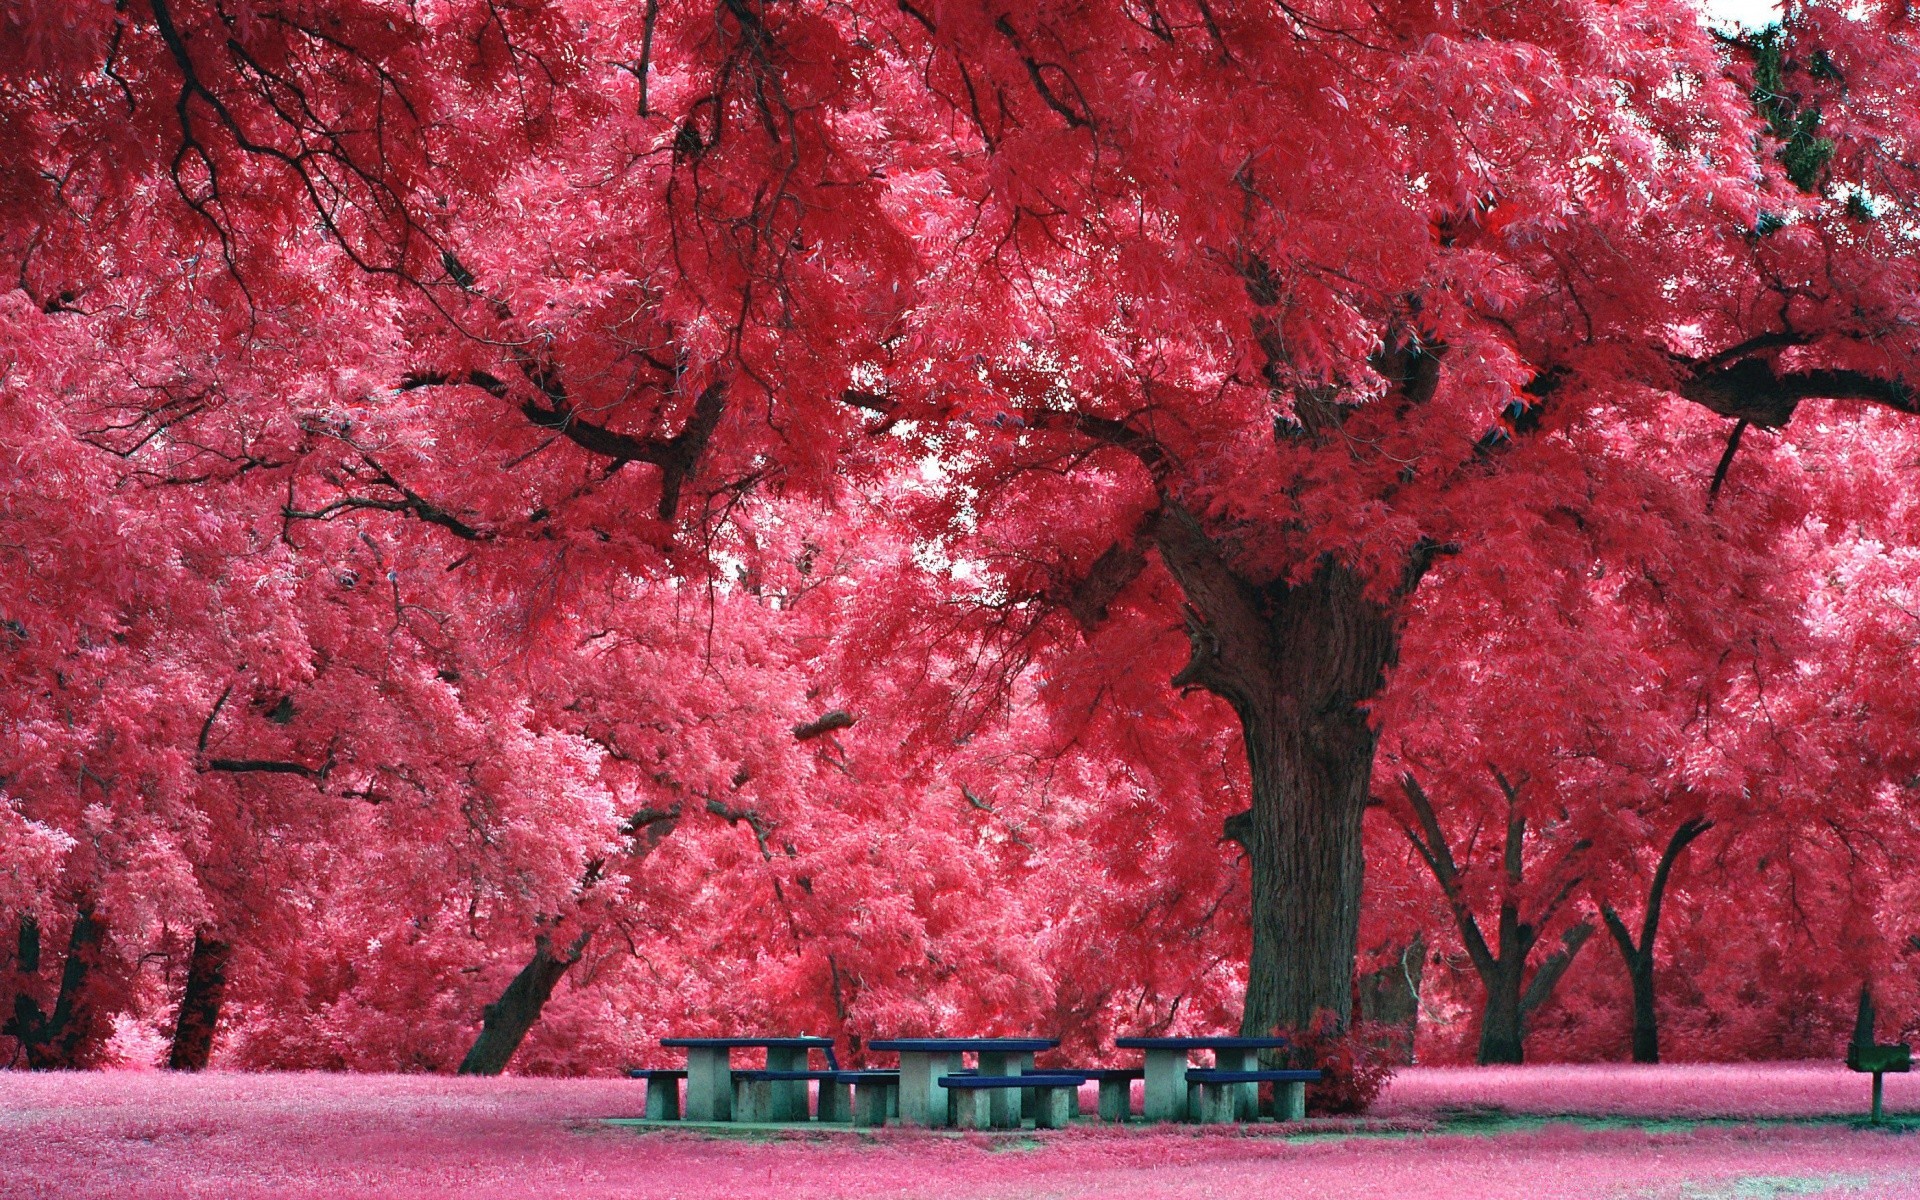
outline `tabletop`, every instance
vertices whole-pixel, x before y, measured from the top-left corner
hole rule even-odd
[[[964,1053],[968,1052],[1007,1053],[1035,1052],[1052,1049],[1059,1045],[1059,1039],[1003,1037],[980,1038],[907,1038],[878,1040],[867,1043],[869,1049],[913,1053]]]
[[[1293,1045],[1287,1037],[1246,1037],[1232,1036],[1202,1037],[1169,1037],[1165,1038],[1143,1037],[1116,1038],[1114,1043],[1115,1047],[1129,1049],[1183,1050],[1203,1049],[1210,1050],[1241,1050],[1285,1048]]]
[[[659,1040],[662,1047],[693,1048],[733,1048],[738,1047],[799,1049],[804,1048],[828,1048],[835,1044],[830,1038],[800,1036],[796,1037],[705,1037],[663,1038]]]

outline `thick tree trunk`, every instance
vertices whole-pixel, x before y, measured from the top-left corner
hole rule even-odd
[[[580,958],[590,934],[584,931],[564,953],[555,955],[549,935],[538,935],[534,955],[503,991],[499,999],[485,1006],[483,1013],[483,1029],[461,1063],[459,1075],[500,1075],[538,1018],[558,982]]]
[[[1252,952],[1242,1032],[1253,1037],[1279,1029],[1307,1029],[1321,1012],[1332,1012],[1343,1026],[1349,1017],[1363,873],[1361,822],[1373,755],[1372,733],[1309,731],[1289,712],[1276,721],[1266,714],[1243,725],[1254,782],[1249,854],[1252,880]]]
[[[1204,689],[1226,700],[1240,717],[1251,774],[1252,806],[1244,830],[1252,881],[1252,952],[1242,1033],[1261,1036],[1277,1029],[1305,1030],[1325,1012],[1344,1026],[1350,1014],[1363,870],[1361,830],[1376,742],[1362,706],[1379,691],[1398,642],[1393,615],[1365,594],[1364,579],[1330,560],[1300,585],[1250,583],[1237,574],[1190,513],[1169,502],[1151,529],[1154,543],[1188,599],[1191,660],[1174,679],[1175,686]]]
[[[0,1031],[17,1038],[31,1070],[76,1069],[87,1065],[92,1053],[105,1038],[105,1014],[95,1011],[93,978],[104,927],[90,904],[83,904],[78,910],[70,935],[57,998],[51,1012],[44,1010],[28,989],[28,978],[38,973],[41,958],[39,925],[30,915],[20,920],[18,965],[22,976],[13,999],[12,1013]]]
[[[169,1070],[200,1071],[207,1066],[226,987],[226,967],[231,954],[231,944],[201,931],[196,934],[168,1061]]]
[[[1502,961],[1490,978],[1483,978],[1486,994],[1482,1017],[1477,1062],[1482,1065],[1519,1064],[1524,1061],[1524,1039],[1521,976],[1524,959]]]

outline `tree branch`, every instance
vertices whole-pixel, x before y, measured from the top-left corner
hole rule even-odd
[[[1715,365],[1719,359],[1693,365],[1692,373],[1680,386],[1681,395],[1718,413],[1767,428],[1782,428],[1790,419],[1799,401],[1811,398],[1864,401],[1881,404],[1901,412],[1920,413],[1914,392],[1903,382],[1853,370],[1819,369],[1780,374],[1773,363],[1758,358],[1743,358],[1726,365]]]
[[[794,726],[792,732],[797,741],[806,741],[842,729],[848,728],[856,723],[856,718],[844,710],[835,709],[828,712],[811,722]]]
[[[1548,998],[1575,957],[1594,931],[1591,922],[1583,921],[1568,929],[1563,935],[1562,946],[1543,962],[1520,999],[1519,1009],[1522,1020]]]
[[[1706,506],[1707,511],[1711,512],[1736,454],[1743,433],[1750,423],[1747,419],[1743,418],[1736,422],[1730,434],[1723,454],[1718,463],[1711,480]]]
[[[1412,828],[1402,823],[1403,830],[1434,874],[1452,911],[1470,958],[1483,980],[1492,980],[1499,964],[1490,950],[1472,913],[1460,892],[1458,870],[1430,799],[1410,771],[1401,774],[1402,788],[1425,833],[1424,843]]]

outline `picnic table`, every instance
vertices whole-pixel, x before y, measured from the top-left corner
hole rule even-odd
[[[662,1038],[660,1045],[687,1050],[687,1088],[685,1118],[692,1121],[732,1121],[734,1088],[731,1055],[736,1048],[765,1049],[767,1072],[806,1072],[808,1052],[816,1048],[830,1052],[834,1042],[828,1038],[800,1036],[796,1037],[708,1037]],[[805,1078],[772,1082],[771,1111],[767,1116],[774,1121],[806,1121],[808,1117],[808,1092]]]
[[[869,1049],[900,1054],[899,1116],[902,1124],[941,1128],[950,1124],[948,1092],[938,1081],[944,1076],[958,1075],[964,1070],[963,1055],[975,1055],[980,1076],[1007,1076],[1032,1073],[1034,1053],[1059,1046],[1058,1038],[904,1038],[869,1041]],[[1018,1128],[1022,1109],[1021,1088],[994,1089],[989,1100],[992,1125],[1001,1128]]]
[[[1211,1051],[1218,1072],[1258,1073],[1257,1058],[1259,1050],[1284,1048],[1292,1044],[1286,1037],[1139,1037],[1115,1039],[1115,1047],[1145,1051],[1143,1115],[1147,1121],[1169,1122],[1187,1120],[1199,1114],[1190,1111],[1188,1070],[1192,1051]],[[1234,1118],[1241,1120],[1258,1120],[1258,1081],[1227,1084],[1234,1089]],[[1296,1088],[1289,1082],[1286,1110],[1279,1114],[1284,1119],[1296,1119],[1301,1114],[1295,1111]],[[1304,1099],[1304,1083],[1298,1086],[1298,1099]]]

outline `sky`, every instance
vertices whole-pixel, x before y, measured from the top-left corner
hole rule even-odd
[[[1777,18],[1778,6],[1777,0],[1704,0],[1704,8],[1714,21],[1730,21],[1749,26],[1762,26]]]

